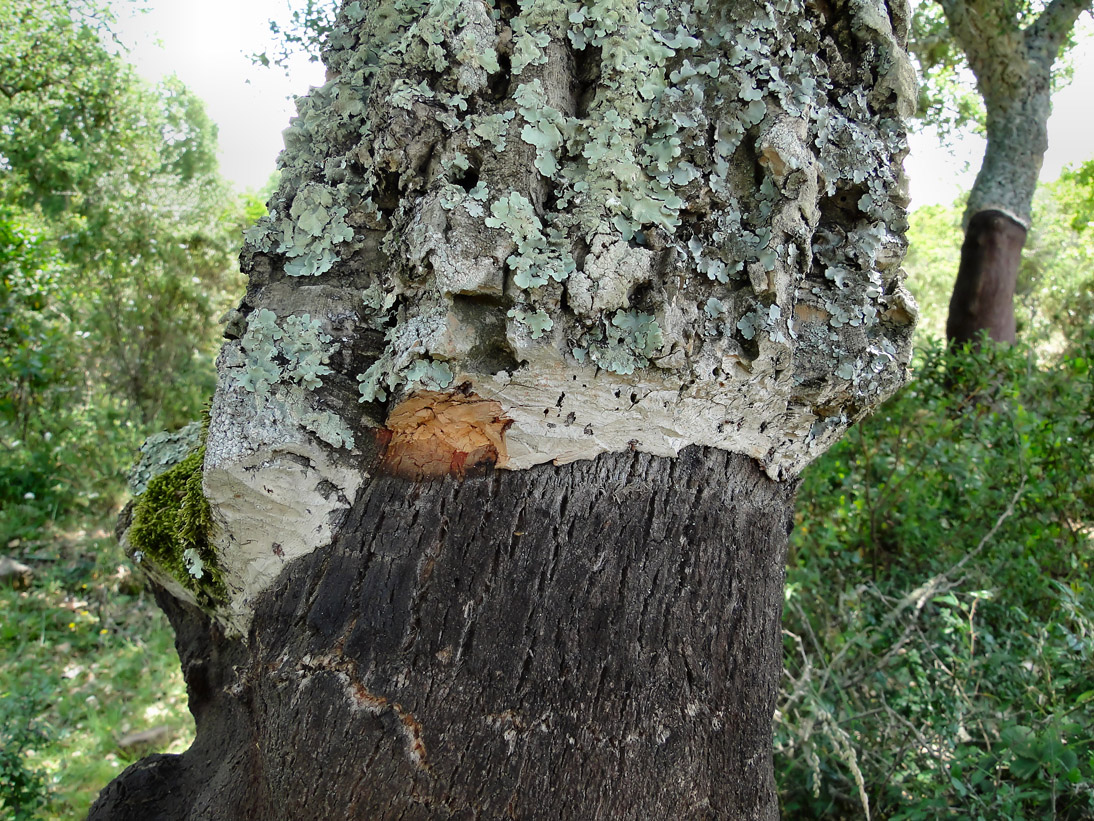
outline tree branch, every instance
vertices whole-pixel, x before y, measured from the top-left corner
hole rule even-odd
[[[943,10],[950,32],[967,57],[969,50],[967,46],[975,37],[975,32],[971,24],[968,4],[962,0],[938,0],[939,4]]]
[[[964,53],[969,65],[981,86],[981,92],[986,98],[990,93],[989,88],[1004,74],[1003,69],[1022,57],[1024,43],[1017,19],[1010,13],[1002,0],[937,0],[944,12],[949,29],[955,41]],[[1080,2],[1091,2],[1091,0],[1076,0]]]
[[[1052,0],[1049,4],[1025,30],[1024,35],[1027,50],[1032,56],[1050,66],[1055,62],[1060,47],[1068,36],[1082,12],[1089,10],[1094,6],[1094,0]]]

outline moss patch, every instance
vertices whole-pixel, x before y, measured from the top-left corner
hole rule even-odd
[[[206,447],[202,445],[175,466],[150,481],[145,492],[137,500],[128,537],[135,560],[152,560],[195,595],[203,607],[226,601],[226,590],[209,537],[213,525],[210,505],[202,490],[202,468]]]

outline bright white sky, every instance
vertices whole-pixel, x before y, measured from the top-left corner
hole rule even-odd
[[[288,78],[279,70],[254,66],[246,55],[266,49],[271,42],[267,19],[272,15],[287,19],[287,0],[150,0],[148,13],[129,17],[125,0],[116,0],[123,38],[133,49],[130,58],[144,76],[153,81],[173,72],[206,102],[208,113],[219,126],[222,172],[241,189],[261,189],[274,170],[276,157],[282,146],[281,134],[295,110],[289,95],[302,94],[324,80],[321,66],[300,59]],[[1087,20],[1086,33],[1075,57],[1075,81],[1056,97],[1049,129],[1050,145],[1041,180],[1054,180],[1065,165],[1080,163],[1094,156],[1094,28]],[[971,186],[984,148],[978,138],[965,139],[952,153],[926,135],[912,135],[912,153],[905,165],[911,179],[913,206],[949,202]]]
[[[219,127],[221,172],[241,190],[259,190],[275,170],[275,159],[283,146],[281,134],[296,110],[290,96],[305,94],[311,86],[322,84],[324,71],[320,64],[301,59],[293,66],[290,78],[280,69],[255,66],[248,55],[268,49],[272,41],[268,21],[272,15],[288,20],[287,2],[279,0],[149,0],[149,12],[131,16],[127,0],[114,0],[122,40],[132,49],[129,57],[142,75],[154,82],[173,72],[205,102],[208,114]]]

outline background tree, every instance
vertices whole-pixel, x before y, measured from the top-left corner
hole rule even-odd
[[[277,66],[287,72],[290,58],[295,54],[304,53],[313,62],[319,61],[322,47],[326,38],[333,29],[339,3],[335,0],[303,0],[289,4],[289,19],[286,24],[270,18],[269,25],[272,41],[270,48],[251,56],[255,62],[264,66]]]
[[[0,7],[0,313],[4,319],[0,345],[0,534],[6,539],[78,500],[117,493],[131,455],[143,437],[162,426],[176,427],[193,419],[214,388],[212,361],[217,321],[238,281],[230,259],[245,218],[241,205],[222,182],[216,168],[216,132],[199,101],[174,78],[153,89],[138,79],[112,38],[110,12],[94,3],[17,2]]]
[[[218,320],[242,289],[235,258],[242,229],[259,216],[221,183],[216,166],[216,133],[198,100],[173,79],[154,87],[139,80],[111,31],[115,21],[106,7],[90,1],[0,1],[0,578],[0,669],[0,818],[84,819],[93,797],[121,762],[131,760],[130,729],[154,716],[177,732],[188,732],[186,712],[171,709],[183,694],[169,631],[108,538],[141,440],[164,427],[176,427],[198,417],[214,390]]]
[[[305,99],[287,135],[280,186],[241,256],[249,289],[229,328],[204,446],[152,480],[132,511],[126,536],[174,623],[199,735],[188,753],[140,761],[105,790],[91,817],[394,817],[415,815],[775,818],[770,721],[779,678],[783,560],[797,472],[903,381],[915,311],[899,270],[906,224],[899,163],[915,85],[903,46],[908,16],[899,4],[627,3],[494,5],[476,0],[344,4],[327,41],[328,83]],[[179,459],[175,456],[147,454],[151,472]]]
[[[1091,8],[1090,0],[1053,0],[1047,3],[1016,3],[997,0],[943,0],[919,5],[915,20],[914,50],[927,79],[921,97],[920,112],[947,128],[972,120],[977,114],[977,103],[964,92],[957,75],[966,67],[974,76],[984,114],[988,146],[965,210],[963,223],[965,234],[958,274],[949,308],[946,333],[951,343],[971,342],[984,330],[995,341],[1014,341],[1016,329],[1013,301],[1023,246],[1030,227],[1032,201],[1048,141],[1047,130],[1054,73],[1062,47],[1066,44],[1080,15]]]

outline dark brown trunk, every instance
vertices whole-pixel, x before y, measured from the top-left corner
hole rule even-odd
[[[997,210],[984,210],[974,215],[969,222],[962,248],[960,266],[949,308],[946,330],[949,345],[954,346],[976,341],[984,330],[995,342],[1014,342],[1016,338],[1016,323],[1013,301],[1022,252],[1027,232],[1023,226],[1005,213]]]
[[[174,624],[198,731],[195,745],[181,756],[159,756],[134,765],[104,791],[90,819],[494,819],[776,819],[777,807],[771,760],[771,721],[781,668],[780,620],[786,544],[795,484],[773,482],[745,456],[691,447],[675,460],[628,452],[577,463],[416,483],[388,476],[375,477],[361,491],[335,543],[291,564],[259,601],[248,643],[225,639],[202,613],[161,594],[160,600]]]

